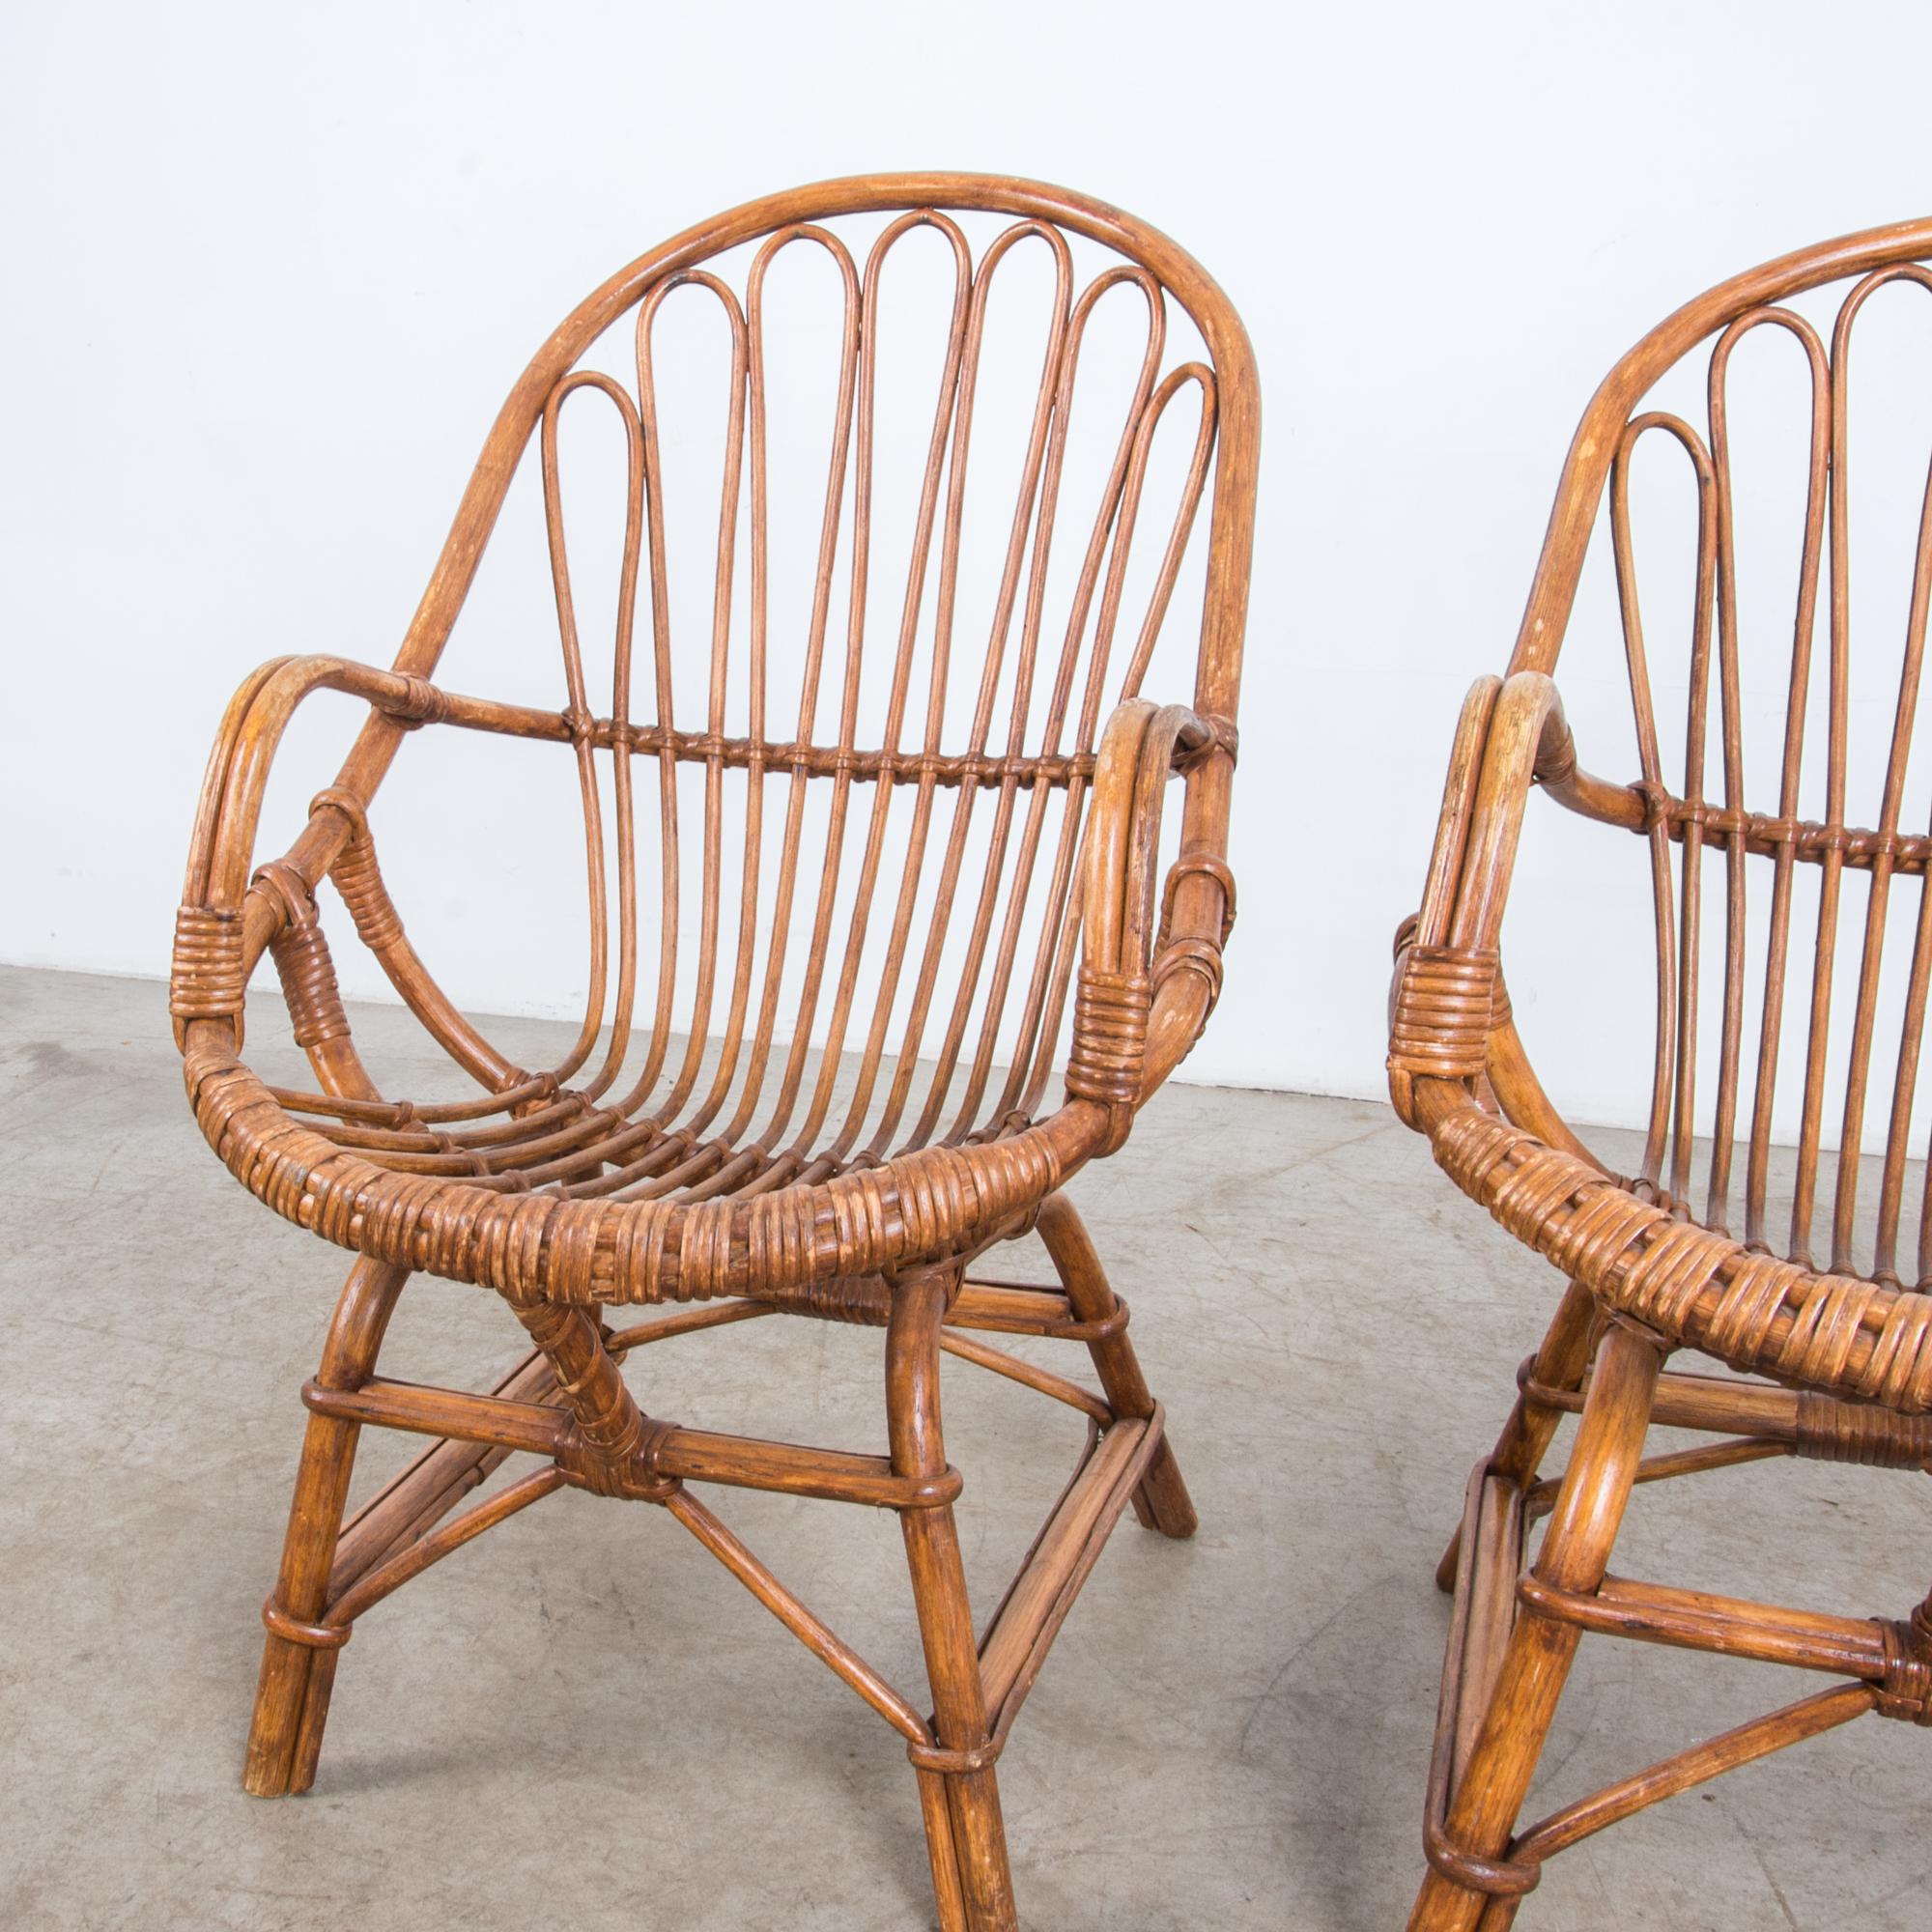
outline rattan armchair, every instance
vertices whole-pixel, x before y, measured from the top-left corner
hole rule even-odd
[[[1833,241],[1734,278],[1672,315],[1616,365],[1590,404],[1572,446],[1508,675],[1478,682],[1463,709],[1419,915],[1399,933],[1388,1065],[1395,1107],[1459,1186],[1569,1281],[1494,1450],[1477,1465],[1438,1582],[1456,1593],[1424,1824],[1428,1872],[1409,1923],[1430,1932],[1508,1926],[1549,1858],[1646,1805],[1865,1713],[1932,1723],[1932,1601],[1889,1618],[1801,1610],[1610,1575],[1610,1555],[1634,1485],[1788,1455],[1920,1470],[1932,1455],[1932,1200],[1919,1207],[1917,1263],[1900,1263],[1899,1236],[1932,953],[1929,838],[1900,829],[1932,588],[1932,521],[1921,522],[1900,627],[1860,641],[1867,677],[1897,672],[1888,742],[1861,760],[1848,728],[1855,657],[1848,555],[1852,346],[1859,318],[1880,289],[1932,290],[1932,221]],[[1651,871],[1658,999],[1648,1126],[1636,1174],[1612,1174],[1564,1121],[1527,1060],[1504,989],[1498,943],[1528,796],[1538,787],[1567,809],[1641,840]],[[1588,1632],[1790,1665],[1845,1679],[1519,1827],[1519,1815],[1581,1634]],[[1739,343],[1765,329],[1809,395],[1795,610],[1776,642],[1740,618],[1729,371]],[[1630,489],[1634,449],[1653,434],[1682,451],[1695,503],[1694,594],[1682,679],[1688,698],[1683,782],[1668,777],[1659,742],[1655,630],[1647,647]],[[1639,771],[1627,784],[1592,775],[1587,728],[1573,736],[1552,679],[1605,490]],[[1920,909],[1897,1011],[1880,999],[1890,890],[1914,880]],[[1802,1089],[1787,1228],[1771,1183],[1781,1041],[1791,1037],[1784,1087]],[[1707,345],[1702,429],[1644,402],[1665,371]],[[1713,1433],[1717,1441],[1646,1457],[1652,1424]],[[1539,1479],[1555,1429],[1572,1412],[1581,1418],[1562,1475]],[[1822,329],[1787,302],[1837,282]],[[1663,1369],[1680,1350],[1710,1356],[1742,1376]],[[1770,694],[1753,713],[1742,694],[1766,662]],[[1776,753],[1747,762],[1747,744],[1758,728]],[[1524,1575],[1535,1524],[1548,1522]]]
[[[259,1796],[305,1790],[314,1778],[335,1667],[359,1617],[430,1565],[560,1486],[661,1505],[899,1735],[915,1769],[941,1925],[985,1932],[1016,1924],[994,1764],[1072,1601],[1123,1511],[1177,1538],[1196,1518],[1116,1297],[1065,1186],[1085,1163],[1119,1148],[1214,1005],[1235,895],[1225,857],[1259,432],[1256,374],[1241,324],[1210,278],[1163,236],[1098,201],[1002,177],[914,175],[831,182],[749,204],[692,229],[623,270],[572,313],[529,365],[498,416],[392,670],[313,656],[267,664],[234,696],[207,770],[175,940],[171,1004],[191,1104],[210,1146],[262,1203],[355,1256],[315,1377],[284,1556],[273,1588],[243,1782]],[[378,864],[378,786],[416,727],[499,734],[580,790],[588,861],[589,1000],[575,1048],[545,1071],[514,1065],[444,994],[411,942]],[[776,1313],[882,1329],[884,1447],[862,1454],[713,1433],[647,1413],[619,1366],[665,1340]],[[1087,1453],[981,1635],[967,1604],[938,1399],[942,1351],[1016,1380],[1083,1416]],[[830,1631],[698,1498],[721,1484],[891,1508],[900,1516],[930,1688],[929,1714]],[[769,270],[789,249],[831,264],[840,312],[826,368],[830,429],[810,592],[782,611],[767,573]],[[561,642],[561,703],[554,710],[462,695],[432,679],[511,482],[534,438]],[[1049,264],[1038,376],[1017,472],[997,487],[1005,554],[982,648],[955,629],[969,437],[996,271],[1024,250]],[[710,605],[700,637],[673,625],[656,329],[668,298],[713,305],[727,365],[716,548],[696,564]],[[575,397],[615,422],[628,476],[609,706],[592,698],[565,535],[558,418]],[[947,264],[910,500],[911,554],[877,554],[878,347],[895,325],[880,290],[918,233]],[[534,1350],[489,1394],[420,1386],[376,1373],[386,1321],[413,1274],[496,1290]],[[353,1038],[317,906],[326,881],[463,1091],[408,1099],[379,1090]],[[266,779],[292,713],[322,690],[367,702],[354,749],[282,858],[255,856]],[[270,953],[313,1089],[270,1085],[242,1060],[244,988]],[[1188,691],[1141,695],[1184,566],[1205,585]],[[1074,386],[1091,321],[1103,304],[1143,318],[1124,384],[1099,401]],[[373,1424],[435,1440],[344,1523],[358,1431]],[[1036,1228],[1059,1274],[1046,1288],[980,1282],[974,1259]],[[1092,1355],[1097,1391],[968,1332],[1061,1338]],[[1084,500],[1062,483],[1070,418],[1099,411],[1107,453]],[[861,662],[889,669],[883,725],[862,724]],[[611,327],[622,328],[622,376],[582,359]],[[1148,483],[1162,424],[1176,484],[1158,503]],[[1047,580],[1056,532],[1067,614],[1049,629]],[[1178,838],[1159,843],[1167,781],[1183,778]],[[707,694],[681,716],[672,702],[674,662]],[[513,1455],[535,1467],[458,1509]],[[678,1312],[613,1327],[616,1310],[661,1302]],[[1171,361],[1178,327],[1198,332],[1203,357]],[[976,256],[967,226],[1008,217]]]

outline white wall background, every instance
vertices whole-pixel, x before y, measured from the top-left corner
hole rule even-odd
[[[1357,1094],[1379,1093],[1387,939],[1417,892],[1451,722],[1470,677],[1506,658],[1570,429],[1608,362],[1669,307],[1726,272],[1811,240],[1932,209],[1923,95],[1932,15],[1916,4],[1811,6],[1251,6],[826,5],[14,6],[0,28],[1,360],[11,390],[0,488],[1,960],[161,976],[201,760],[228,692],[263,657],[325,650],[388,663],[501,394],[557,318],[613,268],[697,217],[781,185],[878,168],[959,167],[1032,175],[1090,189],[1167,228],[1217,274],[1250,323],[1268,409],[1233,855],[1243,896],[1225,1001],[1188,1077]],[[1573,944],[1601,896],[1564,886],[1556,836],[1536,833],[1512,930],[1514,992],[1535,1047],[1542,965],[1571,967],[1570,1009],[1593,1018],[1546,1071],[1586,1118],[1633,1119],[1644,1090],[1648,945]],[[488,1008],[544,996],[515,944],[463,954],[461,907],[404,900],[412,934],[458,992]],[[1614,662],[1579,648],[1565,681],[1588,763],[1630,777]],[[1915,515],[1930,416],[1908,417],[1904,502]],[[1793,568],[1788,554],[1766,565],[1767,611]],[[297,797],[333,769],[320,739]],[[1618,861],[1642,917],[1637,845]]]

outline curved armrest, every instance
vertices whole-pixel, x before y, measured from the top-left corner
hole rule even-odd
[[[315,796],[305,827],[283,858],[256,867],[252,853],[267,779],[286,725],[299,705],[317,691],[331,690],[363,699],[393,739],[424,723],[444,723],[520,737],[570,741],[576,728],[571,717],[453,694],[422,678],[323,655],[270,661],[245,680],[227,709],[204,780],[176,934],[170,1001],[180,1045],[195,1021],[225,1021],[240,1044],[243,989],[264,950],[273,949],[298,1037],[327,1092],[367,1098],[377,1094],[351,1044],[327,952],[315,920],[314,895],[323,876],[332,873],[362,939],[408,1005],[456,1062],[493,1093],[517,1088],[532,1079],[490,1045],[442,995],[411,946],[382,879],[369,831],[365,806],[384,768],[345,766],[335,784]]]
[[[1220,990],[1222,951],[1235,917],[1235,884],[1225,859],[1226,786],[1236,740],[1231,722],[1136,698],[1116,708],[1101,737],[1087,844],[1082,950],[1065,1089],[1070,1096],[1107,1105],[1112,1116],[1103,1152],[1123,1142],[1134,1112],[1170,1073],[1198,1037]],[[1190,773],[1190,801],[1179,855],[1157,893],[1158,844],[1166,781],[1177,770]],[[1197,810],[1194,784],[1205,792]]]
[[[1597,1165],[1549,1102],[1517,1037],[1501,975],[1498,943],[1528,793],[1539,782],[1570,808],[1607,817],[1601,801],[1623,792],[1580,771],[1555,685],[1542,672],[1520,671],[1504,680],[1487,676],[1471,688],[1459,721],[1421,909],[1398,930],[1387,1063],[1392,1105],[1405,1123],[1425,1132],[1441,1110],[1424,1104],[1427,1082],[1454,1083],[1467,1098],[1484,1079],[1508,1117],[1557,1149]]]
[[[244,679],[225,711],[207,767],[196,813],[176,932],[170,1003],[182,1044],[196,1021],[228,1021],[239,1040],[243,987],[262,953],[296,914],[293,897],[310,894],[354,834],[354,814],[341,809],[342,793],[324,795],[334,810],[316,809],[298,845],[267,870],[274,875],[267,887],[251,887],[254,841],[267,780],[286,725],[299,705],[317,691],[333,690],[360,698],[403,728],[450,715],[450,699],[426,680],[324,655],[273,659]]]
[[[380,669],[347,659],[314,655],[271,660],[245,679],[228,707],[209,761],[198,807],[184,893],[185,903],[238,910],[247,888],[255,829],[268,776],[288,723],[301,703],[318,691],[330,690],[360,698],[402,728],[450,717],[455,700],[426,679]],[[349,836],[346,821],[336,843]]]

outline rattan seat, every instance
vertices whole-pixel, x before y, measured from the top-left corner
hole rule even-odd
[[[1433,1149],[1442,1169],[1503,1226],[1589,1291],[1602,1309],[1628,1317],[1670,1346],[1693,1349],[1745,1373],[1766,1375],[1854,1403],[1874,1403],[1910,1416],[1932,1410],[1932,1295],[1900,1288],[1896,1277],[1822,1271],[1741,1242],[1672,1210],[1668,1197],[1640,1179],[1612,1174],[1477,1107],[1459,1107],[1434,1124]]]
[[[239,1180],[289,1220],[371,1258],[511,1293],[580,1304],[622,1304],[745,1295],[806,1312],[883,1321],[890,1299],[885,1274],[944,1256],[992,1227],[1017,1228],[1106,1140],[1108,1110],[1097,1105],[1064,1107],[1038,1123],[1014,1119],[993,1137],[912,1150],[893,1156],[769,1151],[608,1109],[580,1091],[528,1078],[533,1094],[510,1133],[445,1128],[433,1104],[375,1103],[349,1110],[326,1096],[268,1088],[231,1051],[188,1052],[188,1089],[205,1134]]]
[[[170,1005],[196,1121],[233,1175],[286,1220],[355,1254],[315,1377],[282,1563],[273,1587],[243,1784],[270,1797],[314,1781],[336,1663],[359,1618],[430,1566],[562,1486],[662,1507],[897,1733],[913,1766],[944,1932],[1001,1932],[1017,1924],[994,1765],[1062,1623],[1122,1514],[1184,1539],[1196,1517],[1116,1295],[1065,1184],[1120,1146],[1214,1007],[1235,899],[1225,855],[1260,426],[1253,357],[1234,308],[1195,262],[1155,231],[1099,201],[1007,178],[914,174],[818,184],[726,212],[641,257],[584,300],[543,347],[503,406],[392,670],[314,655],[266,664],[235,694],[208,766],[176,930]],[[404,927],[384,780],[416,734],[488,733],[574,775],[583,829],[588,989],[577,1043],[553,1066],[519,1065],[443,990]],[[647,1412],[624,1372],[647,1346],[776,1314],[882,1329],[884,1442],[869,1454],[723,1434]],[[1075,1411],[1086,1442],[1063,1495],[982,1633],[968,1604],[939,1408],[942,1355],[1001,1376]],[[698,1497],[719,1485],[895,1509],[902,1526],[930,1698],[918,1704],[825,1626]],[[435,674],[525,457],[538,475],[563,675],[554,707],[468,695]],[[797,508],[815,538],[808,593],[786,603],[769,367],[782,362],[772,268],[809,256],[833,287],[824,467]],[[496,1290],[533,1350],[488,1392],[424,1386],[376,1373],[391,1311],[416,1274]],[[990,566],[962,538],[987,389],[995,278],[1028,250],[1045,270],[1018,434],[980,437],[1012,463]],[[565,407],[615,426],[623,482],[607,705],[585,667],[585,573],[564,507]],[[325,929],[335,900],[450,1072],[406,1098],[380,1085],[354,1035]],[[715,489],[695,541],[679,508],[689,446],[664,413],[696,380],[661,370],[661,316],[669,300],[708,309],[724,344]],[[358,738],[281,858],[256,853],[267,781],[292,717],[323,691],[367,706]],[[272,1082],[244,1028],[249,979],[271,958],[307,1083]],[[908,434],[894,438],[879,376],[904,314],[930,324],[931,367]],[[357,1433],[371,1424],[432,1438],[414,1463],[347,1515]],[[1037,1232],[1056,1277],[1040,1285],[980,1279],[978,1257]],[[943,264],[938,298],[898,308],[882,293],[913,235]],[[1065,1341],[1093,1362],[1097,1389],[976,1335]],[[539,942],[557,936],[528,891],[495,886],[487,917]],[[1140,317],[1132,347],[1083,356],[1101,310]],[[693,554],[711,608],[702,623],[671,595]],[[453,798],[451,846],[494,853]],[[607,1318],[642,1303],[689,1304],[623,1327]],[[924,466],[889,486],[886,458],[911,448]],[[988,625],[979,648],[964,629],[972,590]]]

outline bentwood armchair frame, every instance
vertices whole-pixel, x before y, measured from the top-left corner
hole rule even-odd
[[[1004,177],[908,174],[819,184],[738,208],[660,246],[604,284],[548,340],[502,407],[393,669],[313,656],[270,663],[241,686],[223,720],[199,805],[176,941],[171,1006],[198,1122],[235,1176],[279,1214],[356,1254],[315,1378],[285,1551],[272,1591],[244,1784],[262,1796],[304,1790],[315,1776],[335,1666],[360,1616],[433,1563],[563,1485],[664,1507],[900,1736],[915,1768],[940,1922],[952,1932],[1016,1924],[994,1765],[1052,1641],[1122,1511],[1181,1538],[1196,1519],[1115,1294],[1064,1186],[1086,1161],[1120,1148],[1138,1109],[1193,1043],[1215,999],[1234,901],[1225,846],[1252,528],[1259,401],[1247,337],[1215,283],[1162,235],[1098,201]],[[416,726],[502,734],[575,763],[583,809],[590,901],[590,1002],[576,1048],[548,1072],[516,1066],[446,998],[408,937],[376,858],[377,789]],[[859,1454],[718,1434],[647,1414],[619,1368],[649,1345],[781,1311],[884,1330],[885,1448]],[[827,480],[794,713],[769,693],[779,622],[766,576],[768,269],[789,247],[828,256],[842,294]],[[1088,1450],[1002,1603],[976,1635],[961,1565],[938,1396],[942,1351],[1009,1378],[1080,1412]],[[891,1508],[900,1515],[930,1687],[930,1716],[831,1631],[697,1497],[718,1484]],[[994,271],[1023,246],[1046,251],[1054,291],[987,648],[952,639],[969,436]],[[682,289],[722,312],[730,373],[709,639],[686,645],[670,620],[655,318]],[[536,439],[565,677],[555,711],[462,695],[432,680],[518,466]],[[870,539],[881,283],[892,252],[918,230],[947,257],[951,288],[902,600],[894,611]],[[600,715],[586,682],[559,483],[559,414],[580,393],[611,411],[624,442],[628,492],[611,710]],[[502,1384],[483,1395],[383,1378],[376,1362],[396,1298],[415,1272],[496,1289],[535,1346]],[[477,1090],[452,1100],[401,1100],[381,1091],[354,1043],[317,908],[326,879],[409,1009]],[[290,717],[325,689],[370,707],[349,757],[280,859],[255,856],[265,782]],[[1109,415],[1111,460],[1085,509],[1063,500],[1062,467],[1084,333],[1109,298],[1145,314],[1145,352]],[[1183,703],[1141,695],[1203,498],[1211,498],[1196,674]],[[242,1061],[243,989],[264,952],[271,954],[314,1091],[270,1087]],[[357,1432],[371,1424],[435,1438],[419,1459],[343,1522]],[[663,841],[656,994],[640,931],[639,788],[655,779]],[[1037,1227],[1059,1277],[1037,1289],[969,1279],[976,1256]],[[1098,1390],[975,1339],[970,1331],[1064,1338],[1092,1355]],[[863,741],[857,701],[869,590],[891,681],[884,730]],[[734,720],[733,554],[752,547],[749,720]],[[1055,523],[1078,562],[1064,637],[1044,632],[1045,583]],[[698,968],[688,1007],[674,1013],[680,894],[699,894]],[[607,327],[635,314],[635,378],[579,365]],[[1184,438],[1174,501],[1149,498],[1155,432],[1172,420]],[[672,661],[709,665],[702,718],[675,715]],[[1183,776],[1179,856],[1163,879],[1158,841],[1168,780]],[[734,810],[745,826],[743,894],[728,901],[721,854]],[[971,727],[948,741],[948,669],[978,690]],[[765,823],[783,815],[775,906],[756,885]],[[1169,318],[1190,318],[1207,358],[1165,367]],[[679,775],[701,774],[701,838],[678,837]],[[953,212],[1012,217],[978,258]],[[536,1458],[535,1470],[455,1512],[512,1454]],[[826,223],[887,214],[863,260]],[[790,1045],[779,1038],[788,957],[806,970]],[[991,828],[982,880],[964,878],[976,806]],[[666,1300],[681,1312],[614,1328],[604,1310]],[[753,247],[743,299],[716,269],[738,246]],[[1133,609],[1127,565],[1136,536],[1156,561]],[[1046,1097],[1072,990],[1064,1100]],[[616,892],[607,888],[606,777],[614,798]],[[1069,237],[1109,262],[1079,288]],[[883,980],[869,1020],[858,1003],[871,960]],[[856,1095],[839,1115],[839,1071],[857,1054]],[[831,616],[837,577],[845,610],[843,662]],[[634,1046],[643,1070],[615,1099]],[[632,680],[634,632],[651,669]]]
[[[1919,1470],[1932,1459],[1932,1204],[1921,1207],[1917,1268],[1901,1279],[1899,1232],[1932,953],[1931,839],[1899,829],[1932,598],[1932,496],[1920,519],[1905,621],[1882,645],[1899,670],[1889,747],[1860,769],[1847,733],[1854,647],[1848,541],[1854,325],[1881,289],[1932,290],[1932,220],[1866,232],[1794,254],[1728,281],[1669,317],[1614,368],[1590,404],[1572,445],[1508,675],[1478,682],[1463,709],[1420,912],[1399,934],[1389,1060],[1393,1103],[1454,1179],[1570,1282],[1494,1450],[1478,1465],[1437,1582],[1456,1593],[1426,1813],[1427,1874],[1410,1924],[1434,1932],[1508,1926],[1548,1858],[1644,1806],[1867,1712],[1932,1723],[1932,1600],[1889,1618],[1799,1610],[1611,1576],[1609,1557],[1633,1486],[1790,1454]],[[1612,1175],[1561,1118],[1525,1055],[1503,985],[1499,947],[1520,834],[1531,790],[1646,842],[1652,874],[1658,994],[1652,1104],[1639,1172]],[[1518,1828],[1518,1817],[1575,1653],[1585,1631],[1832,1673],[1845,1679]],[[1761,643],[1740,619],[1728,373],[1738,344],[1759,328],[1783,341],[1810,394],[1798,593],[1774,698],[1783,717],[1774,792],[1747,788],[1743,684]],[[1684,781],[1673,786],[1662,762],[1630,497],[1633,451],[1653,433],[1676,443],[1689,461],[1697,517]],[[1585,768],[1551,679],[1605,493],[1640,768],[1634,783],[1611,782]],[[1780,1245],[1768,1204],[1780,1042],[1787,1020],[1804,1027],[1793,1216]],[[1901,1018],[1882,1040],[1880,984],[1891,887],[1917,880],[1920,906]],[[1707,343],[1706,427],[1642,405],[1665,370]],[[1860,1189],[1869,1116],[1884,1121],[1874,1236],[1862,1247]],[[1839,1140],[1827,1252],[1814,1252],[1813,1227],[1832,1128]],[[1810,985],[1804,973],[1798,867],[1819,872]],[[1786,303],[1830,282],[1848,288],[1827,332]],[[1652,1423],[1715,1433],[1712,1444],[1646,1457]],[[1540,1479],[1540,1464],[1564,1415],[1581,1415],[1561,1477]],[[1833,975],[1857,952],[1843,1076],[1829,1047],[1845,1034]],[[1675,1350],[1707,1353],[1750,1379],[1663,1370]],[[1883,763],[1873,825],[1850,823],[1852,793]],[[1703,970],[1702,915],[1722,908],[1722,966]],[[1698,1046],[1699,1016],[1715,1004],[1716,1079]],[[1825,748],[1806,764],[1808,716],[1823,708]],[[1802,814],[1821,755],[1823,818]],[[1706,786],[1707,752],[1722,770],[1717,797]],[[1548,1522],[1526,1575],[1533,1525]],[[1692,1191],[1707,1140],[1708,1185]]]

